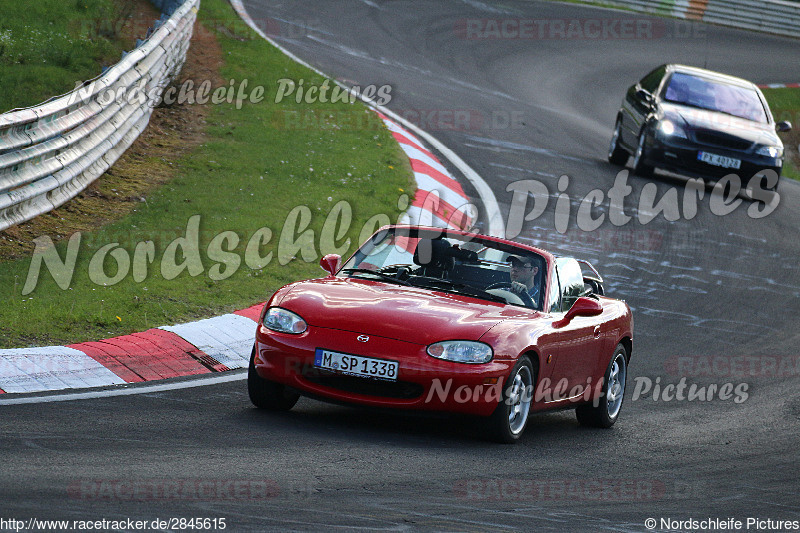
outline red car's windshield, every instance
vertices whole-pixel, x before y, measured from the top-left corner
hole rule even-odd
[[[377,233],[349,259],[340,272],[345,275],[357,277],[375,272],[375,277],[392,282],[463,293],[496,301],[540,309],[546,272],[546,261],[541,255],[505,244],[468,236],[433,230],[410,230],[406,228],[391,228]]]

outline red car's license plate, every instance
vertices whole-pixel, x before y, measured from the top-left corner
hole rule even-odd
[[[315,367],[346,374],[395,381],[397,379],[399,363],[394,361],[372,358],[337,352],[317,348],[315,352]]]

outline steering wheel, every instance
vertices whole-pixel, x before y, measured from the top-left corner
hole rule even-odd
[[[497,282],[499,283],[494,283],[486,287],[484,290],[487,291],[491,289],[502,289],[510,291],[521,299],[526,307],[536,308],[536,304],[526,290],[519,293],[514,291],[512,287],[512,283],[508,282]]]

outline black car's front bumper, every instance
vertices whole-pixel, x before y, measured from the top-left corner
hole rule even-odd
[[[648,137],[643,154],[645,164],[679,173],[689,173],[698,177],[707,177],[717,179],[727,175],[734,174],[738,176],[743,187],[747,185],[753,177],[763,175],[768,171],[774,171],[779,177],[782,169],[782,158],[774,158],[757,154],[751,151],[742,151],[711,145],[707,146],[685,138],[657,134]],[[714,165],[700,160],[698,155],[703,152],[738,160],[741,162],[738,169]]]

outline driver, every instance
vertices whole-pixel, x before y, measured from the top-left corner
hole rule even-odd
[[[534,264],[531,258],[512,255],[508,257],[511,264],[510,274],[511,284],[511,291],[519,295],[526,291],[533,301],[535,306],[538,305],[539,295],[539,284],[536,279],[539,270],[538,266]]]

